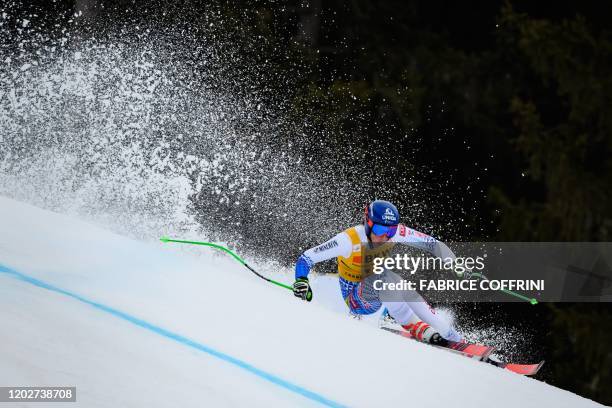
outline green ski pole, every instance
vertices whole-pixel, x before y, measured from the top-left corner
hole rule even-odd
[[[293,291],[292,287],[279,282],[273,280],[262,275],[249,265],[239,256],[235,253],[229,249],[221,245],[209,242],[190,241],[174,239],[163,237],[159,240],[165,243],[171,242],[174,243],[197,245],[206,246],[221,250],[229,254],[253,273],[262,279],[266,281],[289,290]]]

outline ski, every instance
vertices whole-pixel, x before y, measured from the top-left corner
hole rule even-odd
[[[432,346],[450,351],[464,356],[470,358],[476,359],[480,361],[486,360],[491,353],[495,350],[495,347],[476,344],[448,341],[447,345],[433,345],[428,343],[424,343]],[[408,331],[393,328],[384,326],[381,326],[382,329],[407,338],[417,341]]]
[[[543,365],[545,361],[543,359],[541,362],[534,364],[520,364],[512,363],[498,362],[487,358],[486,362],[509,371],[513,372],[517,374],[528,376],[532,376],[537,374],[540,369]]]
[[[495,346],[489,346],[477,344],[455,342],[449,341],[447,345],[432,345],[428,343],[424,343],[432,346],[450,351],[455,353],[461,355],[494,365],[495,366],[520,375],[531,376],[536,375],[545,362],[545,360],[535,364],[521,364],[496,361],[489,358],[490,354],[495,350]],[[385,326],[379,327],[386,331],[417,341],[408,331],[398,329]]]

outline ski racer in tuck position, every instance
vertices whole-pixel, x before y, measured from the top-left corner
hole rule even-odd
[[[376,313],[384,304],[390,316],[416,339],[428,343],[441,345],[448,341],[460,342],[464,339],[451,325],[440,317],[416,291],[405,291],[389,296],[382,296],[379,291],[374,290],[372,282],[374,278],[390,283],[401,282],[401,276],[387,269],[381,275],[372,275],[364,272],[371,266],[363,257],[363,250],[368,250],[368,260],[388,254],[390,247],[399,243],[428,252],[437,257],[455,259],[454,253],[443,243],[430,236],[400,224],[400,216],[396,207],[388,201],[375,200],[366,207],[364,224],[349,228],[322,244],[306,250],[296,261],[293,289],[295,296],[311,302],[313,293],[307,276],[314,264],[336,257],[337,259],[341,295],[353,315],[366,315]]]

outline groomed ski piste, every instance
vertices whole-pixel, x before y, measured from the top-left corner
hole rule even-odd
[[[311,304],[296,300],[290,292],[257,278],[232,259],[202,248],[200,256],[160,242],[138,242],[84,221],[0,196],[0,386],[77,386],[77,403],[48,403],[54,407],[142,407],[313,406],[509,407],[592,407],[601,405],[548,384],[405,339],[339,313],[333,305],[338,294],[334,279],[314,278],[315,298]],[[272,277],[291,284],[289,272]],[[16,406],[42,407],[42,403],[21,403]]]

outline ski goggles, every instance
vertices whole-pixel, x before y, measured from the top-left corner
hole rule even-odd
[[[393,237],[394,236],[396,232],[398,227],[397,225],[389,226],[378,224],[375,223],[370,220],[368,220],[368,224],[373,234],[378,236],[385,235],[389,238]]]

